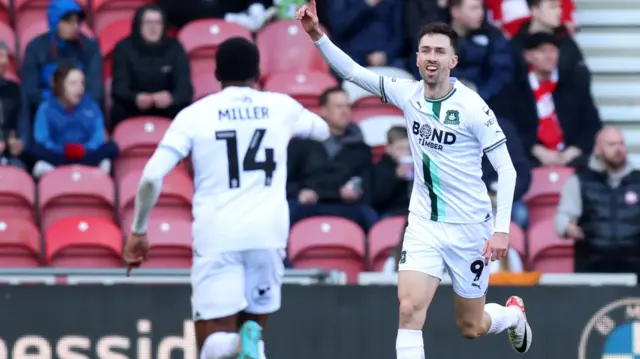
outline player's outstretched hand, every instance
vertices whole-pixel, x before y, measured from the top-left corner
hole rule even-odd
[[[485,259],[485,265],[488,265],[490,260],[491,261],[499,260],[506,257],[508,249],[509,242],[508,233],[495,232],[490,239],[486,241],[482,254]]]
[[[321,29],[320,26],[316,8],[316,0],[310,0],[309,4],[301,6],[297,11],[296,16],[297,20],[299,20],[304,29],[309,35],[313,41],[319,40],[324,34]]]
[[[146,234],[134,234],[132,233],[125,244],[123,251],[123,259],[127,266],[126,276],[130,276],[132,268],[136,268],[140,266],[147,258],[149,246]]]

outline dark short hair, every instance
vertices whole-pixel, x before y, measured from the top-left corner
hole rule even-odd
[[[346,91],[337,85],[336,87],[332,87],[328,88],[320,95],[319,100],[319,105],[321,106],[325,106],[328,104],[329,98],[332,94],[337,93],[346,93]]]
[[[260,57],[258,48],[254,43],[247,39],[240,37],[232,37],[221,43],[215,55],[216,67],[215,74],[217,79],[221,82],[238,82],[258,79],[260,74]]]
[[[439,22],[434,22],[426,25],[422,27],[419,33],[418,38],[418,42],[426,35],[440,34],[446,36],[450,39],[451,45],[454,50],[454,52],[457,51],[458,45],[458,35],[453,28],[449,25],[445,23]]]
[[[58,66],[54,72],[52,78],[52,92],[54,96],[60,98],[64,97],[65,92],[64,83],[66,79],[70,72],[77,70],[82,72],[82,69],[73,64],[66,64],[66,63]]]
[[[402,126],[392,126],[387,132],[387,144],[391,144],[398,140],[403,139],[407,139],[408,137],[407,131],[406,127]]]
[[[532,50],[537,48],[545,44],[549,44],[553,45],[557,47],[558,46],[556,38],[553,35],[546,33],[539,32],[537,33],[530,34],[524,38],[523,45],[526,50]]]

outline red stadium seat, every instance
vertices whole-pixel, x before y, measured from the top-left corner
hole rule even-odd
[[[545,273],[570,273],[574,272],[574,245],[573,240],[560,238],[556,235],[554,227],[554,218],[548,218],[539,222],[531,224],[528,234],[530,250],[530,265],[533,270]]]
[[[0,22],[1,22],[10,26],[11,24],[11,7],[10,0],[0,0]]]
[[[11,166],[0,166],[0,218],[4,219],[9,218],[19,218],[33,221],[34,216],[35,192],[35,185],[31,176],[26,172],[18,168]]]
[[[292,71],[280,73],[270,75],[264,86],[264,90],[274,92],[285,93],[291,96],[301,103],[305,107],[319,106],[319,96],[328,88],[337,86],[337,82],[334,77],[326,73],[309,71]]]
[[[97,32],[98,36],[99,44],[103,58],[103,78],[111,78],[112,74],[112,70],[113,52],[118,42],[130,34],[132,26],[132,19],[123,19],[111,23],[105,27],[101,32]]]
[[[191,202],[194,190],[191,178],[185,172],[179,171],[173,171],[164,178],[160,198],[151,213],[151,218],[183,220],[192,221],[191,208]],[[126,174],[119,183],[119,197],[120,213],[122,226],[127,232],[132,224],[134,204],[142,171],[133,171]]]
[[[395,106],[387,104],[381,104],[377,106],[365,107],[352,107],[352,117],[354,122],[357,123],[369,118],[383,116],[404,116],[403,112]]]
[[[150,248],[147,260],[144,264],[144,267],[151,268],[190,268],[193,256],[192,249],[192,221],[178,218],[156,219],[149,220],[147,232],[150,246]],[[124,229],[129,232],[129,227]]]
[[[380,221],[373,226],[369,232],[368,238],[369,240],[369,258],[370,262],[369,269],[375,271],[382,271],[385,262],[390,257],[401,241],[407,220],[406,216],[395,216]]]
[[[113,139],[117,144],[120,151],[119,157],[115,161],[114,166],[116,181],[120,181],[126,174],[132,171],[141,171],[157,147],[171,123],[171,120],[167,118],[150,116],[141,116],[127,119],[116,126],[113,133]]]
[[[519,254],[521,259],[525,266],[527,265],[527,251],[528,253],[526,239],[524,232],[516,223],[512,222],[510,223],[509,238],[509,247],[515,249]]]
[[[208,73],[195,74],[197,73],[192,73],[192,85],[194,89],[194,93],[193,100],[196,101],[211,94],[221,91],[221,85],[212,72],[211,73],[207,72]]]
[[[148,3],[152,3],[155,1],[149,0],[91,0],[91,6],[93,17],[93,27],[96,33],[100,34],[108,27],[112,24],[123,20],[132,22],[136,9]],[[131,26],[127,29],[130,30]]]
[[[266,81],[271,74],[292,71],[315,71],[329,74],[329,67],[317,48],[309,38],[305,31],[297,21],[276,21],[263,28],[257,35],[257,43],[260,50],[260,67],[263,81]]]
[[[192,74],[202,74],[214,78],[215,54],[219,45],[228,38],[235,37],[241,37],[250,40],[252,39],[250,32],[245,28],[239,24],[227,22],[221,19],[203,19],[190,22],[181,29],[178,34],[178,39],[182,44],[190,59],[191,71]]]
[[[48,32],[48,25],[45,17],[41,14],[35,13],[33,18],[29,22],[25,22],[22,27],[16,27],[19,44],[19,48],[20,60],[24,59],[24,54],[28,45],[35,37]],[[93,39],[95,36],[93,32],[84,21],[81,26],[81,32],[86,36]]]
[[[2,267],[37,267],[41,265],[41,243],[40,234],[34,223],[29,220],[4,218],[0,220],[0,262]]]
[[[46,174],[41,178],[38,184],[40,218],[43,230],[45,230],[56,221],[66,218],[77,216],[84,216],[113,221],[115,216],[115,190],[113,181],[108,175],[96,167],[73,165],[68,166],[61,166]]]
[[[328,270],[336,269],[347,273],[348,283],[357,283],[358,273],[365,270],[365,235],[361,228],[356,224],[344,218],[327,216],[309,218],[296,223],[291,230],[289,242],[289,257],[295,268],[318,268]]]
[[[53,267],[90,268],[115,268],[123,266],[121,257],[123,246],[123,240],[121,231],[114,223],[100,218],[78,217],[72,217],[55,222],[45,232],[45,263]]]
[[[554,216],[556,211],[562,189],[566,181],[574,172],[574,168],[566,167],[545,166],[533,168],[531,186],[529,190],[525,195],[525,200],[529,209],[529,213],[530,223],[534,223]]]

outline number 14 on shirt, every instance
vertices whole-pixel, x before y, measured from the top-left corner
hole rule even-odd
[[[266,133],[266,129],[256,129],[243,158],[242,167],[242,171],[265,171],[265,186],[270,186],[276,167],[276,163],[274,160],[274,150],[271,148],[265,148],[265,160],[260,162],[256,161],[256,155]],[[215,131],[216,140],[226,141],[227,156],[228,162],[228,168],[229,188],[233,189],[241,186],[240,178],[239,155],[237,136],[236,130]]]

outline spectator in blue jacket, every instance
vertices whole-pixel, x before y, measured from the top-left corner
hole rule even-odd
[[[391,66],[403,68],[407,65],[401,60],[401,52],[404,40],[402,15],[403,9],[403,4],[401,0],[328,0],[326,6],[329,25],[331,29],[334,41],[355,61],[364,66]]]
[[[451,19],[451,25],[460,37],[458,53],[458,65],[452,70],[451,75],[474,84],[480,96],[491,105],[491,101],[512,79],[514,70],[513,57],[510,44],[501,31],[486,22],[482,0],[449,0]]]
[[[85,92],[85,77],[81,69],[72,65],[63,64],[59,66],[53,74],[52,97],[42,102],[37,111],[34,127],[34,142],[30,147],[31,154],[37,161],[33,169],[33,175],[37,178],[58,166],[66,164],[80,164],[100,167],[103,171],[110,173],[111,161],[117,156],[118,150],[116,144],[111,141],[106,141],[103,115],[100,108],[95,100]]]
[[[32,117],[41,102],[49,98],[51,94],[51,76],[58,66],[63,63],[73,64],[85,71],[87,82],[87,90],[96,102],[101,104],[103,99],[102,66],[102,59],[97,42],[81,34],[80,27],[85,15],[82,7],[75,0],[53,0],[48,4],[47,15],[49,31],[36,37],[27,45],[22,70],[22,85],[25,93]]]
[[[507,141],[507,148],[517,173],[516,187],[514,193],[514,201],[512,209],[512,220],[522,228],[528,227],[528,211],[523,199],[530,186],[532,177],[532,165],[528,154],[515,126],[509,120],[499,119],[498,122],[502,129]],[[485,155],[482,162],[483,176],[483,180],[487,186],[493,203],[495,203],[498,176]]]

